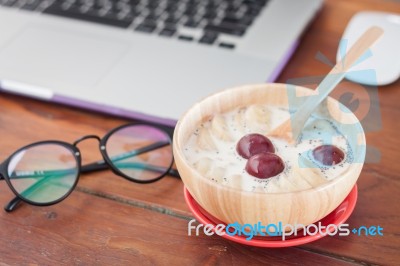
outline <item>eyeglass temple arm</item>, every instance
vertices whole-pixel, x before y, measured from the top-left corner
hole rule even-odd
[[[16,197],[10,201],[4,208],[4,209],[6,212],[10,212],[13,211],[18,204],[18,203],[22,201],[17,197]],[[5,180],[5,179],[0,173],[0,180]]]
[[[8,203],[4,208],[5,211],[10,212],[14,209],[15,209],[16,205],[21,201],[18,197],[16,197]],[[1,174],[0,176],[0,180],[4,180],[4,178]]]
[[[81,173],[89,173],[99,171],[108,170],[109,166],[103,161],[100,161],[96,162],[84,165],[81,169]],[[137,166],[147,170],[154,171],[161,171],[161,172],[165,171],[165,167],[163,171],[160,167],[158,167],[139,163],[133,166],[133,167]],[[180,178],[180,176],[177,170],[171,168],[168,172],[168,175],[175,177]],[[121,166],[124,168],[132,168],[128,166],[125,167]]]
[[[21,201],[22,200],[17,197],[13,198],[5,207],[4,205],[4,210],[7,212],[12,212],[17,206]]]

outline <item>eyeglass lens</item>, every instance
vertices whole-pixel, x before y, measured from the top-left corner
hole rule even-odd
[[[157,128],[146,125],[133,125],[121,128],[113,133],[108,139],[106,143],[106,153],[115,168],[128,178],[144,182],[154,180],[168,172],[173,160],[171,141],[167,133]]]
[[[59,200],[68,194],[75,183],[78,176],[78,162],[72,150],[65,146],[54,143],[44,143],[28,147],[14,154],[9,163],[7,170],[10,182],[15,191],[24,199],[37,203],[50,203]]]

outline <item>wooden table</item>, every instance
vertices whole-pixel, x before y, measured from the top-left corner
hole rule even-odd
[[[312,243],[296,247],[280,249],[266,249],[245,246],[227,241],[217,236],[208,237],[203,234],[197,237],[187,235],[187,223],[193,217],[184,202],[183,185],[180,180],[169,176],[151,186],[131,183],[107,171],[81,176],[77,189],[62,203],[48,207],[35,207],[23,204],[13,213],[0,212],[0,261],[9,264],[154,264],[305,264],[377,264],[394,265],[400,263],[400,164],[398,160],[400,153],[400,104],[400,80],[393,84],[379,88],[380,109],[382,120],[381,131],[367,133],[367,143],[381,150],[381,162],[365,164],[358,183],[359,196],[356,208],[348,222],[352,227],[379,225],[383,228],[384,236],[367,236],[327,237]],[[0,97],[0,157],[1,161],[17,148],[34,141],[49,139],[58,139],[71,142],[83,135],[92,134],[103,135],[110,129],[127,122],[127,120],[60,106],[2,93]],[[304,36],[298,49],[278,80],[285,83],[288,79],[326,74],[330,67],[314,58],[319,51],[334,62],[336,50],[341,34],[352,15],[361,10],[380,10],[400,13],[400,4],[395,1],[368,0],[363,1],[329,0],[325,5]],[[96,142],[86,141],[80,148],[86,160],[100,158]],[[0,202],[4,205],[14,196],[3,181],[0,185]],[[347,83],[350,89],[358,85]]]

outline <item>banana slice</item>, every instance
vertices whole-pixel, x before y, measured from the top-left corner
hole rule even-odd
[[[290,175],[292,176],[285,177],[294,187],[293,191],[298,191],[307,189],[312,188],[312,185],[304,178],[300,175]]]
[[[244,134],[245,132],[246,124],[245,117],[245,113],[246,109],[244,108],[240,108],[232,117],[232,124],[233,124],[235,129],[240,133]]]
[[[232,141],[232,137],[230,133],[229,129],[224,118],[220,115],[215,115],[217,116],[214,116],[211,122],[211,126],[212,134],[217,138],[224,141]]]
[[[301,167],[296,166],[293,170],[298,173],[298,180],[302,179],[303,180],[308,183],[311,187],[316,187],[322,184],[327,182],[327,180],[321,175],[321,171],[320,169],[315,163],[304,157],[301,157],[300,160],[302,160],[301,163]]]
[[[316,168],[306,168],[304,169],[300,169],[300,174],[301,178],[310,184],[310,186],[315,187],[317,187],[327,182],[327,180],[319,173],[320,169]]]
[[[224,182],[223,178],[226,172],[224,168],[220,167],[214,167],[216,168],[212,168],[208,173],[208,178],[213,181],[217,183],[222,184]]]
[[[245,118],[249,128],[252,128],[252,131],[258,133],[264,134],[269,131],[270,117],[270,113],[267,107],[262,105],[252,105],[247,108],[247,109],[245,113]]]
[[[203,150],[209,150],[207,151],[213,150],[217,150],[217,147],[213,139],[209,129],[203,127],[199,129],[197,141],[198,148],[202,149]]]
[[[207,176],[212,166],[212,161],[210,158],[206,157],[202,157],[195,163],[194,164],[195,169],[202,175],[205,176]]]

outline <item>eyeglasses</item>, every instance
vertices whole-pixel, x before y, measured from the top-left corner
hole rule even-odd
[[[157,181],[168,174],[179,178],[178,172],[171,168],[173,163],[173,157],[171,143],[171,134],[166,127],[151,124],[141,123],[139,124],[129,124],[113,129],[102,138],[95,135],[88,135],[79,139],[72,144],[54,140],[38,142],[23,147],[15,152],[0,165],[0,180],[4,179],[16,197],[3,208],[8,212],[13,211],[21,201],[38,206],[46,206],[58,203],[67,197],[74,189],[78,181],[80,173],[86,173],[110,168],[115,174],[137,183],[149,183]],[[81,141],[92,138],[98,140],[100,150],[103,160],[81,166],[81,153],[77,146]]]

